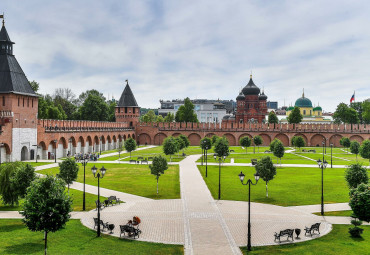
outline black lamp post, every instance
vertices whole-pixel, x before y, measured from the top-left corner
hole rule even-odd
[[[204,146],[206,142],[204,139],[201,143],[202,143],[202,147],[201,145],[202,151],[202,157],[201,164],[203,167],[203,162],[205,161],[204,157],[205,153]]]
[[[55,144],[54,152],[54,156],[55,162],[56,164],[56,160],[57,154],[56,156],[57,150],[56,151],[57,147],[57,140],[54,140],[54,146]]]
[[[323,172],[325,168],[326,168],[328,163],[327,162],[326,160],[321,161],[320,159],[317,162],[320,169],[321,167],[322,176],[321,185],[322,183],[321,188],[321,214],[323,217],[324,213],[324,198],[323,183],[324,185],[323,178]]]
[[[0,143],[0,167],[1,165],[1,149],[4,145],[4,143]]]
[[[224,162],[225,158],[226,160],[226,155],[222,156],[218,156],[219,166],[219,183],[218,196],[218,200],[220,200],[221,196],[221,162]],[[214,158],[216,161],[217,157],[217,154],[214,154]]]
[[[83,165],[84,169],[84,176],[83,191],[83,211],[85,211],[85,168],[88,162],[88,158],[83,157],[83,161],[80,163]]]
[[[100,179],[102,179],[104,177],[106,170],[104,167],[104,166],[100,169],[100,173],[98,172],[97,174],[97,168],[95,166],[91,168],[94,177],[98,179],[98,206],[97,204],[98,210],[98,222],[97,237],[100,237],[101,233],[100,226]]]
[[[72,138],[70,138],[69,141],[70,147],[69,145],[70,149],[70,154],[68,155],[72,156]]]
[[[37,145],[31,145],[35,147],[36,147],[36,164],[38,162],[37,159],[38,154],[38,150],[39,146]]]
[[[331,168],[333,168],[332,155],[333,144],[332,143],[330,144],[331,150]]]
[[[205,151],[206,157],[205,156],[206,166],[206,178],[208,175],[207,171],[208,173],[207,168],[208,156],[207,152],[209,148],[207,145],[205,148],[206,153]]]
[[[100,142],[99,151],[100,151],[99,155],[101,155],[101,151],[102,147],[101,149],[102,145],[102,137],[99,138]]]
[[[258,182],[260,176],[259,175],[257,171],[254,175],[254,177],[256,182],[254,184],[251,179],[247,179],[249,180],[245,183],[243,183],[245,176],[242,172],[238,175],[242,184],[242,185],[246,185],[250,186],[248,188],[248,209],[248,240],[247,247],[248,251],[251,251],[251,230],[250,213],[250,201],[251,185],[256,185]]]

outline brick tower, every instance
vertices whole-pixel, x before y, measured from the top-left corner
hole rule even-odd
[[[131,126],[135,126],[136,124],[139,120],[140,114],[140,108],[137,103],[135,98],[128,83],[128,80],[126,80],[126,85],[124,91],[123,91],[115,111],[116,122],[126,122]]]
[[[2,128],[4,132],[0,135],[1,153],[2,160],[12,161],[33,159],[35,155],[35,147],[32,146],[37,144],[37,124],[38,102],[38,97],[33,90],[28,80],[18,62],[13,54],[13,43],[10,39],[3,20],[0,32],[0,117],[1,121],[4,126]]]

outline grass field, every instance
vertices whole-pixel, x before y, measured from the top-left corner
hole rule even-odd
[[[100,187],[142,196],[155,199],[173,199],[180,198],[179,169],[178,165],[169,165],[167,170],[165,172],[159,179],[159,195],[156,194],[156,180],[154,175],[151,175],[150,170],[148,165],[124,164],[115,163],[111,164],[106,164],[107,171],[104,177],[100,182]],[[91,172],[91,168],[95,165],[99,169],[104,165],[100,163],[96,162],[94,163],[89,163],[86,167],[86,183],[88,184],[97,186],[97,180]],[[50,169],[42,170],[37,173],[48,174],[55,174],[59,173],[59,168],[50,168]],[[80,166],[77,181],[79,182],[83,182],[83,167]]]
[[[183,254],[183,246],[162,244],[119,239],[119,238],[103,235],[99,238],[96,237],[96,232],[85,227],[81,224],[79,220],[71,220],[67,223],[66,228],[57,232],[48,234],[48,254],[130,254],[134,255],[141,254],[153,254],[157,255],[168,254]],[[0,254],[44,254],[44,246],[43,233],[29,231],[24,225],[21,220],[11,219],[0,219]]]
[[[353,211],[352,210],[348,210],[346,211],[337,211],[325,212],[325,216],[345,216],[350,217],[353,213]],[[321,216],[321,213],[319,212],[317,213],[313,213],[313,214]]]
[[[320,204],[321,200],[321,170],[318,168],[294,168],[290,167],[284,168],[278,167],[276,177],[268,183],[269,197],[266,197],[266,184],[261,178],[257,185],[251,188],[251,200],[255,202],[265,203],[286,206]],[[247,181],[249,177],[254,181],[255,168],[251,167],[232,166],[221,166],[221,200],[228,200],[246,201],[248,198],[248,190],[246,186],[241,185],[238,175],[242,170]],[[348,188],[344,178],[344,169],[327,168],[324,174],[324,197],[325,203],[331,203],[348,202]],[[205,181],[214,198],[218,199],[218,180],[219,166],[208,166],[208,177],[205,179],[205,166],[198,166]]]
[[[314,254],[320,254],[335,255],[339,254],[348,255],[362,255],[369,254],[370,248],[370,226],[361,226],[364,230],[363,234],[361,238],[352,238],[348,232],[349,225],[333,225],[333,230],[328,234],[320,238],[305,242],[290,244],[278,245],[259,247],[253,247],[251,252],[248,252],[246,247],[242,247],[243,254],[279,254],[294,255],[301,254],[305,255]]]
[[[72,196],[73,202],[73,211],[82,211],[83,193],[83,192],[78,190],[72,189],[69,190],[71,198]],[[92,194],[88,193],[85,193],[86,197],[86,211],[91,210],[96,208],[95,202],[97,199],[97,195]],[[22,210],[22,208],[23,200],[18,201],[20,202],[18,206],[4,206],[0,201],[0,211],[18,211]],[[108,198],[106,198],[101,196],[99,201],[103,201]]]

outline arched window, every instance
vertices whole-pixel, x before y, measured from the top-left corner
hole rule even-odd
[[[306,110],[303,110],[303,115],[306,115]]]

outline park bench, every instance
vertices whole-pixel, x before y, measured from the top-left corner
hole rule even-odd
[[[136,163],[136,160],[129,160],[129,163]]]
[[[109,223],[108,222],[104,223],[103,220],[100,220],[100,224],[103,228],[102,231],[104,231],[104,229],[108,229],[106,230],[110,229],[107,227],[109,227]]]
[[[127,233],[129,237],[134,237],[134,240],[137,235],[138,239],[141,232],[140,228],[139,230],[139,225],[141,222],[140,218],[134,215],[133,220],[129,220],[127,224],[125,225],[120,225],[120,238],[123,233],[125,237],[126,232]]]
[[[252,165],[256,165],[257,163],[257,159],[251,159],[251,161]]]
[[[230,152],[236,152],[234,150],[230,150]]]
[[[306,152],[306,150],[304,149],[302,149],[302,152]]]
[[[113,205],[113,201],[115,201],[115,204],[119,204],[123,201],[120,200],[120,198],[118,198],[115,196],[110,196],[108,199],[110,200],[112,205]]]
[[[95,201],[97,210],[99,206],[100,209],[102,209],[104,208],[104,205],[98,200]]]
[[[310,234],[312,236],[314,234],[314,230],[315,231],[319,232],[317,233],[320,234],[319,228],[321,223],[317,223],[313,224],[310,228],[306,227],[305,228],[305,235],[308,234]]]
[[[148,161],[152,161],[153,159],[153,157],[148,157]]]
[[[186,157],[186,154],[184,153],[181,154],[183,155],[181,156]]]
[[[271,151],[267,150],[263,153],[271,153]]]
[[[278,233],[275,232],[274,237],[275,235],[275,240],[273,241],[279,240],[277,241],[281,242],[280,238],[283,236],[287,236],[287,240],[288,242],[290,237],[291,238],[293,242],[293,237],[294,229],[286,229],[284,230],[283,230]]]
[[[142,160],[141,159],[141,164],[145,163],[148,164],[148,160],[146,159]]]
[[[97,227],[99,223],[98,220],[98,218],[93,218],[94,220],[94,230],[95,228],[96,227]]]

